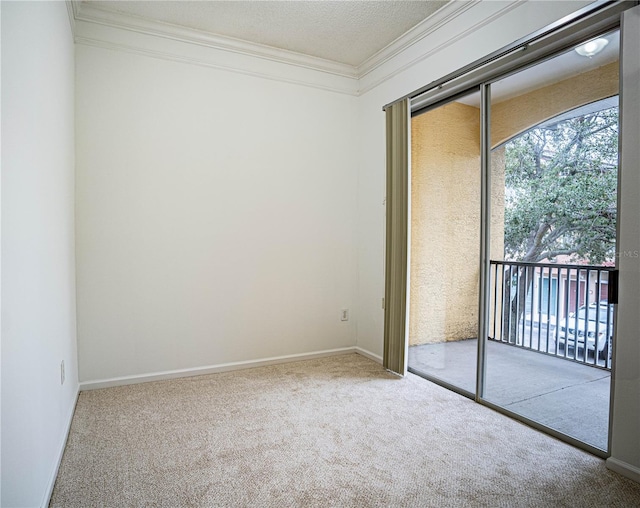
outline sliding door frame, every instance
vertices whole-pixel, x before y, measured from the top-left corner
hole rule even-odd
[[[481,188],[480,233],[480,254],[478,318],[478,340],[475,401],[482,402],[486,376],[486,337],[488,337],[490,276],[489,269],[491,237],[490,225],[491,169],[491,135],[490,131],[491,119],[491,89],[489,84],[482,84],[480,88],[481,93],[480,112]]]
[[[480,86],[484,97],[481,103],[481,157],[483,222],[480,249],[482,260],[480,270],[479,335],[478,345],[476,397],[477,402],[581,449],[605,459],[610,456],[611,448],[612,420],[614,399],[615,357],[611,364],[611,377],[609,395],[607,442],[607,450],[603,450],[539,422],[484,399],[486,372],[486,354],[487,332],[489,319],[488,304],[490,297],[490,289],[488,281],[490,280],[490,216],[491,204],[490,200],[491,178],[491,87],[494,83],[558,56],[580,43],[617,30],[621,32],[621,18],[622,12],[615,13],[613,19],[607,19],[595,25],[592,30],[581,28],[568,34],[566,40],[571,42],[553,46],[560,48],[535,60],[527,59],[522,66],[514,67],[492,76]],[[614,339],[616,334],[617,304],[614,309]],[[616,233],[616,250],[620,243],[618,223]],[[622,37],[618,64],[622,66]],[[618,163],[618,181],[623,166]],[[619,84],[619,95],[622,96],[622,80]],[[619,212],[621,203],[618,198],[617,205]],[[612,352],[615,356],[615,347]]]
[[[587,7],[539,31],[416,91],[398,100],[410,99],[412,116],[446,103],[474,88],[479,88],[481,93],[481,193],[480,270],[478,312],[478,342],[476,384],[475,396],[436,378],[431,380],[466,396],[471,395],[478,402],[602,458],[610,456],[615,369],[615,357],[612,365],[607,452],[592,446],[488,401],[483,398],[486,372],[486,345],[489,316],[488,306],[490,287],[489,279],[490,239],[491,139],[490,130],[490,106],[491,84],[499,80],[545,61],[589,39],[620,28],[622,13],[640,3],[636,1],[630,2],[615,1],[598,3]]]

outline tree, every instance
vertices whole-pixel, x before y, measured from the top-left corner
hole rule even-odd
[[[614,107],[555,122],[547,122],[520,135],[505,144],[505,259],[535,263],[545,259],[550,260],[560,255],[566,255],[573,261],[585,261],[590,264],[601,264],[614,256],[616,232],[616,200],[618,157],[618,108]],[[505,274],[505,295],[510,303],[510,340],[515,340],[517,327],[524,310],[525,298],[515,299],[510,287],[514,278],[519,280],[518,293],[526,295],[533,279],[533,268],[521,267],[518,278],[511,273]]]

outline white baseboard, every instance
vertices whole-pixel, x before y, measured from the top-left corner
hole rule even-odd
[[[615,458],[609,457],[606,461],[606,467],[611,470],[616,472],[630,479],[640,483],[640,468],[637,467]]]
[[[66,426],[63,438],[58,451],[55,467],[50,478],[46,492],[40,508],[47,508],[49,505],[61,463],[68,439],[75,410],[80,392],[80,388],[78,386],[74,400],[66,419]]]
[[[306,360],[324,357],[355,353],[361,351],[354,347],[347,347],[337,349],[267,358],[263,359],[228,363],[216,365],[160,372],[90,381],[80,382],[80,391],[84,391],[119,386],[163,380],[179,378],[253,368],[272,365]]]
[[[355,347],[355,352],[372,360],[380,364],[384,363],[383,362],[383,358],[382,357],[362,348],[358,347]]]

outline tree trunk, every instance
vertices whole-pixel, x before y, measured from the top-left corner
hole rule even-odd
[[[503,289],[504,287],[504,297],[503,301],[508,303],[503,311],[503,335],[502,340],[506,339],[508,343],[515,344],[518,340],[518,332],[522,325],[526,306],[526,299],[533,280],[534,271],[533,267],[522,266],[520,267],[511,267],[505,271]],[[512,292],[512,285],[516,285],[516,291]]]

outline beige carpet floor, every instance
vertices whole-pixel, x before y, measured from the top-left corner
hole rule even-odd
[[[459,507],[629,507],[640,506],[640,485],[606,469],[603,461],[416,376],[397,378],[385,372],[380,365],[354,353],[347,355],[218,374],[84,392],[80,394],[67,445],[51,501],[53,507],[207,507],[212,506],[301,507]]]

